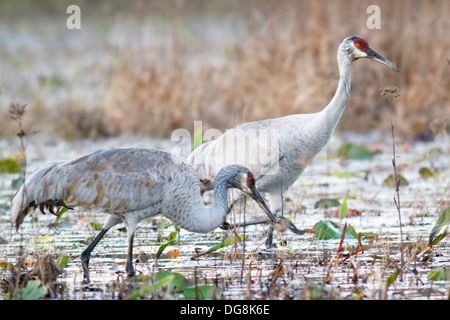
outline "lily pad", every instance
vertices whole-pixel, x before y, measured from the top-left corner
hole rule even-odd
[[[210,300],[218,297],[216,295],[217,290],[216,287],[209,285],[199,285],[201,286],[187,288],[183,290],[183,293],[186,299]]]
[[[185,287],[186,281],[183,275],[167,270],[163,270],[156,273],[153,278],[154,283],[158,282],[170,276],[174,276],[170,283],[169,288],[171,290],[180,290]]]
[[[34,238],[30,239],[29,242],[34,243],[51,243],[55,242],[55,238],[53,236],[47,235],[43,235],[45,236],[41,236]]]
[[[356,145],[351,143],[347,143],[340,147],[338,151],[338,157],[343,157],[348,159],[363,160],[369,160],[373,158],[374,154],[364,145]]]
[[[37,280],[30,280],[29,282],[28,280],[26,287],[18,289],[17,299],[20,300],[37,300],[41,298],[47,294],[48,290],[46,286],[41,286],[41,281]],[[5,300],[14,299],[16,297],[12,297],[10,293],[6,293],[4,297]]]
[[[419,170],[419,173],[422,178],[424,178],[433,177],[433,173],[432,172],[429,168],[425,167],[421,167]]]
[[[325,240],[340,239],[344,230],[336,223],[332,221],[328,220],[322,220],[315,224],[314,229],[314,234],[318,240]],[[347,228],[344,239],[357,239],[358,236],[354,229],[351,225],[347,225]]]
[[[22,168],[20,164],[17,162],[15,158],[11,157],[12,158],[0,159],[0,173],[4,173],[11,174],[20,173],[22,172]]]
[[[356,173],[352,172],[332,172],[332,175],[340,178],[345,178],[358,177],[358,175]]]
[[[175,278],[177,276],[174,274],[170,274],[157,281],[154,281],[152,284],[144,286],[140,288],[126,298],[126,300],[134,300],[136,299],[147,295],[154,291],[159,290],[170,285]]]
[[[329,198],[324,198],[317,201],[314,206],[315,209],[319,208],[323,208],[338,207],[341,205],[339,201],[335,199]]]
[[[396,188],[397,184],[395,181],[394,174],[390,174],[383,182],[383,185],[389,187]],[[401,175],[399,174],[397,174],[397,179],[399,187],[400,186],[405,186],[409,185],[409,184],[408,180]]]

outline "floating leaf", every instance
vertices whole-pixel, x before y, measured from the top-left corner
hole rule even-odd
[[[343,230],[340,226],[332,221],[326,220],[322,220],[315,224],[314,229],[314,233],[317,239],[322,240],[341,239],[342,234]],[[347,224],[347,229],[345,235],[345,239],[357,239],[358,236],[353,227]]]
[[[333,175],[340,178],[359,177],[358,176],[356,173],[350,172],[333,172],[332,175]]]
[[[0,159],[0,173],[4,173],[11,174],[20,173],[22,172],[22,168],[20,164],[18,162],[15,157],[10,157],[12,158]]]
[[[319,200],[315,203],[314,208],[325,208],[336,207],[340,206],[340,202],[338,200],[329,198],[324,198]]]
[[[180,254],[180,249],[173,249],[175,250],[171,250],[167,252],[167,256],[170,258],[175,258],[179,257],[181,253]]]
[[[433,173],[432,172],[429,168],[425,167],[421,167],[419,170],[419,173],[422,178],[424,178],[433,177]]]
[[[346,217],[352,217],[361,216],[361,211],[353,209],[347,209]],[[340,208],[338,208],[330,214],[328,215],[331,217],[339,217],[340,212]]]
[[[342,146],[338,149],[338,157],[343,157],[349,159],[363,160],[372,159],[374,155],[365,145],[356,145],[351,143],[347,143]]]
[[[384,185],[388,187],[396,188],[397,186],[397,184],[395,182],[394,174],[390,174],[383,182],[383,186]],[[408,180],[401,175],[399,174],[397,174],[397,179],[399,187],[400,186],[405,186],[409,185],[409,184]]]
[[[172,274],[165,277],[160,280],[155,282],[150,285],[141,288],[136,291],[126,298],[126,300],[134,300],[140,297],[147,295],[153,291],[166,287],[172,282],[175,277],[175,274]]]
[[[140,297],[145,296],[149,294],[154,291],[158,291],[161,293],[163,288],[166,288],[166,292],[170,293],[183,290],[186,284],[186,281],[183,275],[166,270],[157,272],[152,279],[151,284],[143,286],[125,299],[130,300],[134,300]]]
[[[55,241],[55,238],[51,236],[47,235],[42,236],[38,237],[29,240],[29,242],[36,243],[51,243]]]
[[[199,285],[201,286],[187,288],[183,290],[183,293],[186,299],[192,299],[209,300],[217,298],[216,293],[217,291],[215,287],[210,285]]]
[[[439,267],[432,270],[428,273],[427,278],[430,281],[447,281],[447,279],[450,279],[450,269],[443,268]]]
[[[431,245],[435,245],[439,242],[449,233],[450,229],[450,207],[449,207],[442,212],[439,217],[430,234],[429,239],[429,244]]]
[[[26,287],[18,289],[17,299],[20,300],[36,300],[41,298],[47,294],[48,290],[46,286],[41,286],[41,282],[38,280],[30,280],[29,282],[28,280]],[[10,293],[6,293],[4,297],[5,300],[13,299],[15,298],[10,295]]]
[[[186,280],[183,275],[167,270],[163,270],[158,272],[153,276],[153,282],[158,282],[169,276],[174,276],[171,282],[170,283],[170,288],[169,286],[170,291],[177,291],[183,289],[185,286]]]

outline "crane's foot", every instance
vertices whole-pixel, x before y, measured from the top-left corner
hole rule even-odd
[[[272,224],[269,228],[267,238],[265,242],[266,248],[269,249],[273,247],[274,246],[273,241],[273,234],[274,228]]]
[[[224,221],[220,227],[223,230],[229,230],[233,228],[233,227],[234,226],[229,223],[225,221]]]
[[[127,261],[126,270],[126,271],[128,278],[129,279],[133,278],[136,274],[135,270],[132,263]]]
[[[268,234],[265,244],[268,249],[274,246],[273,241],[273,233],[275,229],[275,227],[278,232],[282,233],[288,230],[296,234],[300,235],[304,234],[304,231],[300,230],[288,219],[284,217],[277,217],[277,223],[276,225],[272,225],[269,227]]]
[[[89,255],[86,256],[86,255],[82,253],[80,257],[83,270],[83,279],[82,283],[85,284],[85,285],[90,283],[89,272]]]

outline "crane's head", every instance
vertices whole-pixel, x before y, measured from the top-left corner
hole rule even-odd
[[[358,59],[363,58],[367,58],[382,63],[398,72],[400,70],[394,64],[370,48],[366,40],[358,36],[352,36],[345,39],[341,44],[339,48],[338,55],[343,53],[352,62]]]
[[[256,187],[256,180],[254,176],[250,170],[242,166],[236,165],[231,165],[221,169],[214,180],[214,184],[219,183],[221,180],[225,182],[227,188],[236,188],[242,191],[247,194],[255,200],[273,222],[276,223],[277,221],[275,217],[271,212],[259,191]]]

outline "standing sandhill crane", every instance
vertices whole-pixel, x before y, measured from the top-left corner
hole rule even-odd
[[[194,166],[200,179],[202,191],[211,190],[214,179],[221,168],[226,165],[237,164],[246,166],[254,173],[257,180],[256,185],[260,191],[267,194],[271,210],[275,214],[281,208],[282,196],[299,177],[311,159],[317,155],[328,142],[346,106],[349,97],[351,84],[351,66],[353,62],[361,58],[367,58],[380,62],[397,71],[400,71],[394,64],[383,57],[370,48],[365,40],[357,36],[352,36],[343,40],[338,49],[337,56],[340,77],[337,90],[331,102],[320,112],[311,114],[297,114],[279,118],[246,123],[240,125],[226,132],[215,140],[205,143],[191,153],[187,158]],[[271,245],[271,238],[273,229],[269,229],[268,247]]]
[[[200,192],[198,178],[192,166],[182,159],[161,150],[130,148],[122,149],[100,150],[71,161],[65,161],[48,164],[31,175],[21,187],[12,202],[12,222],[17,230],[30,210],[39,208],[42,213],[46,209],[53,213],[53,206],[63,206],[71,209],[77,207],[110,214],[105,226],[96,237],[81,254],[85,283],[89,283],[89,261],[91,252],[111,227],[123,221],[127,227],[128,243],[128,251],[126,267],[127,273],[131,278],[135,273],[132,261],[133,240],[138,222],[145,218],[161,214],[172,220],[177,225],[189,231],[204,233],[221,226],[228,212],[227,188],[237,188],[250,195],[275,223],[275,218],[270,211],[256,187],[254,176],[248,169],[238,165],[224,167],[217,175],[214,184],[214,203],[210,208],[204,205]]]

